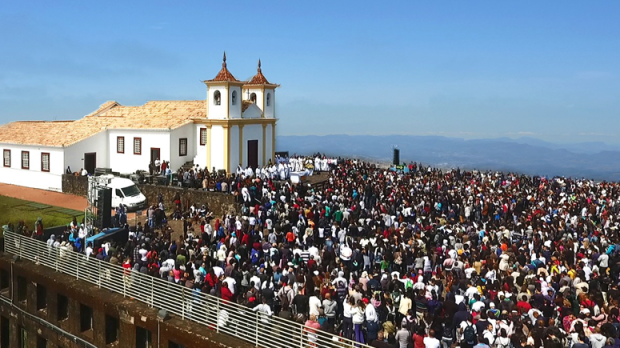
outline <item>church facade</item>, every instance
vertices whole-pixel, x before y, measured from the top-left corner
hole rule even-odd
[[[243,166],[262,167],[274,158],[276,129],[276,101],[275,92],[279,85],[269,82],[263,75],[259,59],[256,76],[246,81],[237,80],[227,68],[225,53],[221,70],[213,79],[204,81],[206,88],[206,98],[202,100],[151,101],[141,106],[124,106],[114,101],[106,102],[89,115],[74,121],[19,121],[0,126],[0,148],[3,152],[3,163],[0,167],[0,182],[30,187],[59,191],[62,187],[62,175],[69,167],[73,172],[85,168],[91,175],[96,167],[111,168],[114,172],[132,173],[138,170],[148,170],[149,164],[157,159],[169,162],[173,171],[188,162],[192,162],[200,167],[231,172],[239,165]]]

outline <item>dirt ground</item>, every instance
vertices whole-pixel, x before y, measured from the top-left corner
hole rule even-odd
[[[55,206],[82,211],[86,209],[87,205],[87,201],[85,197],[62,193],[19,186],[0,183],[0,194],[6,196],[20,199],[45,204]]]
[[[83,212],[87,207],[88,203],[85,197],[69,194],[57,192],[0,183],[0,195],[54,206],[81,211]],[[135,224],[135,213],[128,213],[127,215],[130,225]],[[142,216],[138,217],[138,221],[143,221],[145,218],[145,212]],[[114,208],[111,213],[114,214]]]

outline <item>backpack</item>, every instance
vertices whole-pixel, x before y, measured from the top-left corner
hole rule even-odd
[[[286,290],[286,288],[282,288],[282,290],[279,294],[279,296],[281,307],[282,308],[290,307],[288,293],[293,290]]]
[[[474,327],[473,325],[468,325],[464,330],[464,340],[469,344],[474,344],[476,341],[476,336],[475,332]]]

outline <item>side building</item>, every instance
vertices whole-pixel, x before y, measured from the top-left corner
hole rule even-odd
[[[173,171],[190,162],[202,168],[225,170],[230,173],[239,165],[243,166],[262,167],[275,157],[276,114],[275,91],[279,85],[270,83],[262,73],[260,59],[256,75],[248,81],[238,81],[228,69],[224,53],[222,68],[215,78],[206,81],[207,95],[205,100],[150,101],[140,106],[124,106],[114,101],[106,102],[89,115],[74,121],[19,121],[0,126],[0,148],[3,153],[3,162],[0,168],[0,182],[48,190],[60,191],[62,186],[62,175],[68,170],[76,172],[83,168],[92,174],[96,167],[104,167],[120,173],[132,173],[138,170],[148,170],[150,163],[158,160],[169,161]]]
[[[0,348],[85,348],[108,347],[131,348],[234,348],[249,348],[253,345],[225,334],[219,334],[203,325],[176,317],[165,320],[158,319],[158,310],[128,297],[124,297],[86,282],[25,260],[15,261],[11,255],[5,254],[0,257]]]

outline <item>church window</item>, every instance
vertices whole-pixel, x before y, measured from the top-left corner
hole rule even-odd
[[[232,105],[236,105],[237,94],[235,90],[234,92],[233,90],[231,98],[231,103]]]
[[[214,105],[221,105],[221,94],[219,90],[216,90],[213,95],[214,103]]]
[[[141,150],[142,146],[141,139],[142,138],[136,137],[134,139],[134,151],[133,151],[135,155],[141,155]]]
[[[180,138],[179,141],[179,156],[187,156],[187,138]]]
[[[41,153],[41,171],[45,172],[49,172],[50,170],[50,154],[48,153]]]
[[[266,100],[266,106],[270,106],[271,102],[270,104],[271,94],[269,93],[267,93]]]
[[[29,169],[29,151],[23,151],[21,152],[22,158],[22,169]]]
[[[200,145],[204,146],[205,144],[206,146],[207,136],[207,128],[200,128]]]
[[[256,95],[255,93],[251,93],[250,97],[250,101],[253,103],[256,103]]]
[[[10,167],[11,165],[11,150],[4,149],[3,152],[3,161],[4,167]]]
[[[117,153],[121,153],[120,154],[124,153],[124,145],[125,147],[124,140],[124,136],[118,136],[117,139]]]

